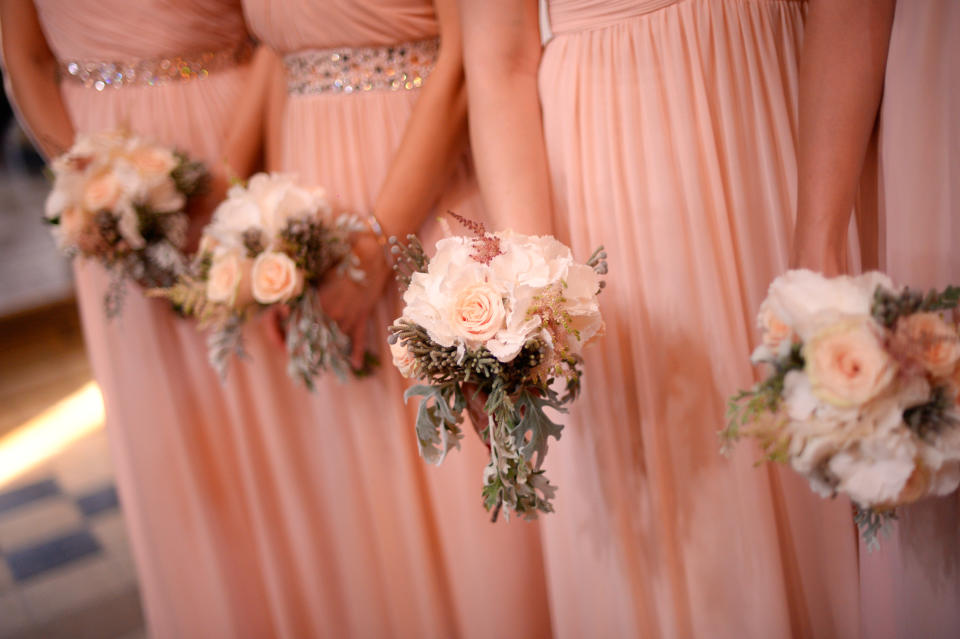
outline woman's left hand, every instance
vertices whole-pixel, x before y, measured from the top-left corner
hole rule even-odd
[[[341,331],[352,340],[351,365],[356,370],[362,370],[364,363],[364,355],[367,345],[369,320],[383,294],[383,290],[392,273],[391,265],[387,261],[384,250],[373,233],[363,233],[358,236],[353,245],[353,251],[359,260],[359,267],[364,273],[364,279],[358,282],[349,277],[341,276],[330,277],[320,286],[319,297],[324,313],[337,323]]]

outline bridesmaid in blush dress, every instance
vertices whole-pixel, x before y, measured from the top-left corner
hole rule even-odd
[[[451,0],[434,4],[428,0],[292,0],[283,3],[245,0],[244,7],[252,32],[284,58],[268,124],[268,168],[298,175],[303,184],[323,186],[337,206],[377,218],[354,246],[368,278],[363,287],[335,277],[320,290],[324,307],[355,340],[357,357],[364,347],[376,354],[382,364],[371,377],[340,383],[331,376],[321,378],[308,412],[285,411],[272,429],[246,431],[243,452],[271,607],[276,610],[280,635],[291,637],[542,637],[550,634],[538,528],[522,521],[492,526],[480,503],[480,485],[485,454],[482,444],[472,439],[440,469],[427,466],[417,455],[412,408],[403,405],[404,382],[391,364],[384,331],[401,310],[380,240],[422,230],[428,246],[437,236],[435,225],[420,229],[430,211],[454,210],[475,217],[479,215],[462,157],[466,136],[466,111],[456,14]],[[254,362],[276,361],[282,354],[263,343],[264,350],[252,353]]]
[[[952,0],[921,0],[858,2],[854,0],[833,0],[811,6],[809,29],[810,42],[800,86],[806,97],[801,103],[801,156],[801,193],[795,259],[799,265],[822,270],[836,270],[838,229],[847,223],[862,167],[878,166],[877,181],[861,180],[860,190],[869,192],[877,206],[879,267],[898,283],[923,290],[960,283],[960,256],[954,247],[960,234],[960,75],[960,4]],[[877,639],[918,637],[945,638],[960,636],[960,497],[956,493],[898,508],[898,517],[876,551],[860,550],[862,635]],[[876,147],[869,143],[877,123]]]
[[[228,426],[232,417],[219,381],[207,362],[204,339],[188,321],[178,319],[163,301],[148,299],[137,287],[129,286],[120,318],[107,321],[101,301],[110,276],[96,263],[75,263],[76,289],[88,353],[105,401],[107,426],[118,487],[140,583],[149,633],[155,637],[272,637],[245,506],[236,490],[241,480]],[[122,126],[205,161],[214,174],[212,188],[193,221],[194,235],[226,187],[224,160],[242,176],[254,166],[259,148],[267,66],[262,53],[250,64],[251,50],[239,3],[231,0],[173,0],[142,2],[119,0],[36,0],[6,0],[0,4],[4,61],[9,91],[26,125],[49,157],[70,147],[76,132],[93,132]]]
[[[541,53],[535,0],[460,0],[474,157],[485,205],[497,224],[528,232],[553,232],[584,258],[601,243],[608,249],[610,272],[600,301],[608,329],[599,346],[587,350],[584,391],[546,464],[559,489],[555,513],[542,520],[554,629],[558,637],[857,637],[856,540],[848,502],[819,500],[794,473],[755,463],[760,453],[743,445],[727,460],[719,454],[725,397],[754,380],[748,356],[757,339],[753,318],[771,280],[786,267],[795,193],[797,59],[803,33],[803,3],[779,0],[547,0],[553,37]]]

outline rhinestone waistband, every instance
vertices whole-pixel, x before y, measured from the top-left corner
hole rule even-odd
[[[248,61],[252,54],[253,46],[248,40],[230,49],[213,52],[205,52],[192,55],[138,60],[123,62],[113,62],[82,60],[66,60],[60,62],[60,74],[62,78],[102,92],[106,88],[119,88],[127,86],[154,86],[206,77],[213,72],[235,67]]]
[[[436,61],[439,49],[439,39],[430,39],[381,47],[344,48],[302,51],[286,55],[284,59],[287,75],[288,93],[294,95],[310,95],[326,93],[348,93],[381,90],[399,91],[419,88],[432,69]]]

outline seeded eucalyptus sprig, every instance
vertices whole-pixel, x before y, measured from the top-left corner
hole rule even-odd
[[[903,414],[904,423],[919,437],[924,438],[938,434],[945,428],[956,426],[958,422],[955,412],[955,404],[952,394],[946,386],[937,386],[932,389],[929,400],[922,404],[906,409]]]
[[[879,548],[879,542],[878,537],[880,533],[888,532],[893,521],[897,519],[896,510],[890,510],[879,511],[868,508],[865,509],[853,504],[854,516],[854,520],[862,535],[868,550],[873,550]]]
[[[179,164],[172,170],[171,175],[177,189],[187,197],[205,194],[209,190],[210,175],[205,166],[202,162],[192,161],[184,154],[180,152],[174,152]]]
[[[602,245],[595,250],[586,263],[589,266],[599,275],[603,276],[608,274],[607,253]],[[601,280],[599,286],[602,291],[606,285],[606,280]]]
[[[411,234],[406,237],[406,244],[401,243],[396,237],[392,236],[389,239],[391,253],[395,258],[394,269],[401,293],[409,287],[413,273],[427,273],[429,259],[422,244],[416,235]]]
[[[887,328],[893,328],[899,318],[919,312],[927,312],[953,310],[960,304],[960,287],[954,286],[948,286],[942,292],[932,289],[927,293],[907,288],[899,293],[894,292],[878,286],[875,292],[871,308],[871,314],[876,321]]]

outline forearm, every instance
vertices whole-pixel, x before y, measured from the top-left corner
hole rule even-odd
[[[511,228],[519,232],[545,234],[551,233],[551,189],[538,92],[537,77],[541,48],[538,25],[537,3],[527,0],[461,0],[465,63],[469,101],[471,144],[484,203],[497,228]]]
[[[433,207],[457,165],[466,146],[467,136],[467,105],[461,59],[457,51],[445,57],[443,52],[436,67],[426,81],[405,129],[403,137],[375,203],[374,212],[386,235],[401,237],[418,230]]]
[[[59,87],[57,62],[43,37],[33,4],[28,0],[1,0],[0,5],[0,31],[2,35],[2,52],[6,89],[21,121],[46,158],[51,158],[68,150],[73,144],[75,133]]]
[[[224,170],[229,177],[246,178],[259,167],[263,148],[265,116],[270,87],[274,81],[272,76],[276,71],[276,56],[267,46],[259,45],[255,53],[248,72],[248,78],[243,89],[243,98],[238,103],[236,111],[232,114],[223,147]]]
[[[875,124],[882,94],[885,65],[895,0],[819,0],[811,3],[800,65],[798,179],[798,211],[793,260],[795,266],[810,266],[837,270],[846,245],[846,235],[868,144]]]

